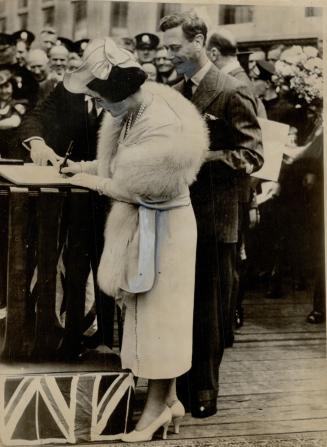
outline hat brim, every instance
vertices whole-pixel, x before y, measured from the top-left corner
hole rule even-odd
[[[153,46],[149,44],[141,44],[143,45],[139,45],[135,48],[138,50],[155,50],[156,48],[156,46]]]
[[[82,65],[75,70],[66,72],[64,76],[63,83],[65,88],[70,92],[76,94],[89,94],[90,90],[87,86],[88,83],[92,81],[96,77],[86,68],[87,62],[86,64],[86,60]]]

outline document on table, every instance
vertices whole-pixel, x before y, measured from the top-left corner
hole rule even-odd
[[[13,183],[17,185],[44,185],[48,186],[66,185],[70,185],[69,178],[64,176],[60,174],[56,168],[52,166],[39,166],[32,163],[27,163],[27,164],[15,166],[13,165],[0,165],[0,176]]]
[[[253,173],[252,176],[265,180],[278,181],[283,155],[288,139],[289,127],[288,125],[265,119],[258,118],[262,133],[262,137],[264,153],[264,163],[262,167],[259,171]]]

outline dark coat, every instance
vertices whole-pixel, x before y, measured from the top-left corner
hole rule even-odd
[[[239,198],[239,202],[249,205],[253,197],[253,191],[251,178],[250,175],[239,178],[238,185]],[[254,95],[253,85],[244,68],[240,66],[227,73],[231,76],[235,78],[241,82],[247,85]],[[257,108],[257,116],[263,118],[268,118],[263,104],[260,98],[256,97],[255,96]]]
[[[220,242],[233,243],[237,242],[238,232],[238,196],[237,177],[245,175],[246,164],[252,165],[255,172],[263,165],[263,153],[260,127],[257,120],[256,101],[248,86],[232,77],[223,73],[212,65],[192,97],[192,101],[206,118],[210,133],[210,151],[219,151],[219,160],[206,162],[202,167],[196,182],[191,186],[191,196],[199,228],[200,237],[203,230],[209,238],[213,236]],[[183,81],[174,87],[182,91]],[[210,226],[211,221],[216,223]]]
[[[250,79],[243,68],[240,66],[230,71],[228,74],[240,81],[246,84],[250,85],[251,83]]]
[[[24,104],[27,110],[28,111],[34,107],[37,101],[38,97],[38,88],[39,90],[38,82],[34,78],[33,74],[25,67],[22,67],[17,64],[13,64],[10,68],[13,74],[14,81],[13,86],[13,99],[20,103]]]
[[[42,137],[45,141],[58,155],[64,156],[71,140],[73,140],[74,144],[71,159],[76,161],[81,160],[93,160],[96,156],[96,151],[97,133],[101,119],[101,115],[98,119],[91,119],[88,113],[84,94],[72,94],[65,89],[62,83],[59,83],[46,99],[35,107],[31,113],[27,116],[22,125],[21,132],[21,141],[37,136]]]

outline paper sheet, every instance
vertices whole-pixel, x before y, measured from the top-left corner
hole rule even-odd
[[[262,137],[264,153],[264,165],[260,170],[252,174],[254,177],[266,180],[278,181],[284,150],[285,152],[285,146],[288,141],[289,126],[288,125],[265,119],[259,118],[258,119],[262,132]]]
[[[38,166],[32,163],[27,163],[27,164],[15,166],[13,165],[0,165],[0,176],[4,178],[17,185],[45,185],[49,186],[64,185],[70,185],[69,178],[61,176],[55,167],[51,166]]]

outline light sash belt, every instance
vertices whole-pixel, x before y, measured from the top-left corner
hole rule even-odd
[[[160,212],[191,205],[189,191],[186,193],[168,201],[158,202],[152,202],[141,200],[138,212],[139,216],[139,233],[138,260],[137,273],[134,275],[127,274],[125,285],[121,287],[124,291],[135,294],[144,293],[152,289],[156,276],[156,260],[157,226]],[[164,227],[160,229],[164,232]]]

